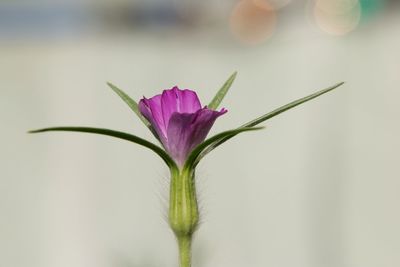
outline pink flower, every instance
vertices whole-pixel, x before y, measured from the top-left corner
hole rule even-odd
[[[193,91],[187,89],[181,90],[176,86],[171,89],[165,90],[160,94],[148,99],[144,97],[139,103],[139,109],[141,113],[150,123],[153,129],[164,147],[178,165],[182,166],[191,151],[199,144],[203,142],[214,123],[217,118],[227,112],[226,108],[219,111],[209,109],[206,106],[202,108],[197,94]]]

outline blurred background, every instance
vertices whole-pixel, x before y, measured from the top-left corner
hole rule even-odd
[[[175,85],[196,90],[205,104],[230,74],[237,70],[239,74],[223,105],[230,111],[216,122],[213,132],[235,127],[288,102],[341,81],[347,81],[342,88],[268,121],[265,131],[243,134],[209,155],[199,167],[197,180],[202,208],[202,223],[194,244],[194,266],[361,267],[400,267],[400,169],[399,165],[400,107],[400,2],[393,0],[227,0],[223,1],[167,0],[44,0],[40,1],[4,0],[0,3],[0,117],[2,123],[0,145],[0,267],[158,267],[177,266],[177,251],[174,238],[165,220],[168,191],[168,171],[155,155],[133,144],[100,136],[70,133],[27,135],[26,130],[57,125],[84,125],[128,131],[152,140],[152,136],[123,103],[106,85],[106,81],[112,82],[137,99],[145,95],[149,97]]]

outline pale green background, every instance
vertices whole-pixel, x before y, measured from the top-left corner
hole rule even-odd
[[[322,32],[305,16],[304,9],[298,8],[280,23],[274,36],[261,45],[249,46],[235,41],[223,21],[217,26],[202,26],[195,30],[147,29],[116,33],[111,31],[65,38],[32,38],[0,39],[0,119],[2,123],[0,148],[0,267],[177,267],[177,252],[174,238],[163,217],[168,193],[168,171],[154,154],[133,144],[105,137],[72,133],[26,134],[29,129],[60,125],[85,125],[124,130],[152,139],[151,135],[105,83],[110,80],[138,100],[142,95],[151,96],[175,85],[196,90],[204,103],[208,102],[216,90],[234,70],[240,74],[222,105],[230,111],[216,122],[213,132],[232,128],[285,103],[341,81],[347,81],[343,88],[269,121],[265,130],[241,135],[208,156],[199,167],[197,180],[203,212],[202,223],[194,244],[194,266],[235,267],[253,266],[304,267],[400,267],[400,169],[399,165],[400,137],[400,21],[399,10],[390,10],[345,37],[333,37]],[[220,6],[222,14],[228,13],[228,4]]]

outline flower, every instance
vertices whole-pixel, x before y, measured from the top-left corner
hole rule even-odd
[[[141,113],[150,123],[152,128],[160,141],[166,150],[176,162],[178,165],[182,166],[191,151],[198,145],[203,142],[214,123],[217,118],[228,111],[224,108],[219,111],[212,110],[205,106],[202,108],[199,98],[195,92],[187,89],[181,90],[176,86],[171,89],[165,90],[160,94],[148,99],[144,97],[139,103],[139,109]]]
[[[93,133],[119,138],[145,147],[156,153],[169,167],[171,176],[170,187],[168,221],[171,228],[175,235],[178,242],[180,267],[191,267],[191,246],[194,233],[198,227],[200,215],[198,207],[195,177],[195,169],[198,163],[204,156],[217,147],[240,133],[262,129],[264,127],[254,127],[261,123],[297,106],[333,90],[343,84],[343,82],[317,92],[289,103],[246,123],[239,127],[219,133],[205,140],[208,133],[217,118],[228,111],[224,108],[219,111],[215,110],[221,102],[232,84],[236,76],[235,71],[218,91],[208,106],[202,107],[197,94],[189,89],[181,90],[177,87],[167,90],[149,99],[145,98],[141,99],[139,104],[120,89],[108,82],[109,87],[121,98],[152,132],[161,143],[164,148],[133,134],[102,128],[75,126],[67,126],[45,128],[31,131],[28,133],[37,133],[53,131],[63,131]]]

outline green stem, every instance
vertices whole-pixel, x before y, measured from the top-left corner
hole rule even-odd
[[[179,251],[180,267],[190,267],[191,265],[191,247],[192,237],[191,235],[189,236],[185,236],[178,238]]]
[[[171,170],[170,206],[169,207],[169,224],[177,239],[179,248],[179,253],[180,267],[191,267],[191,247],[192,237],[198,225],[199,215],[196,193],[194,175],[194,169],[187,169],[185,170]]]

